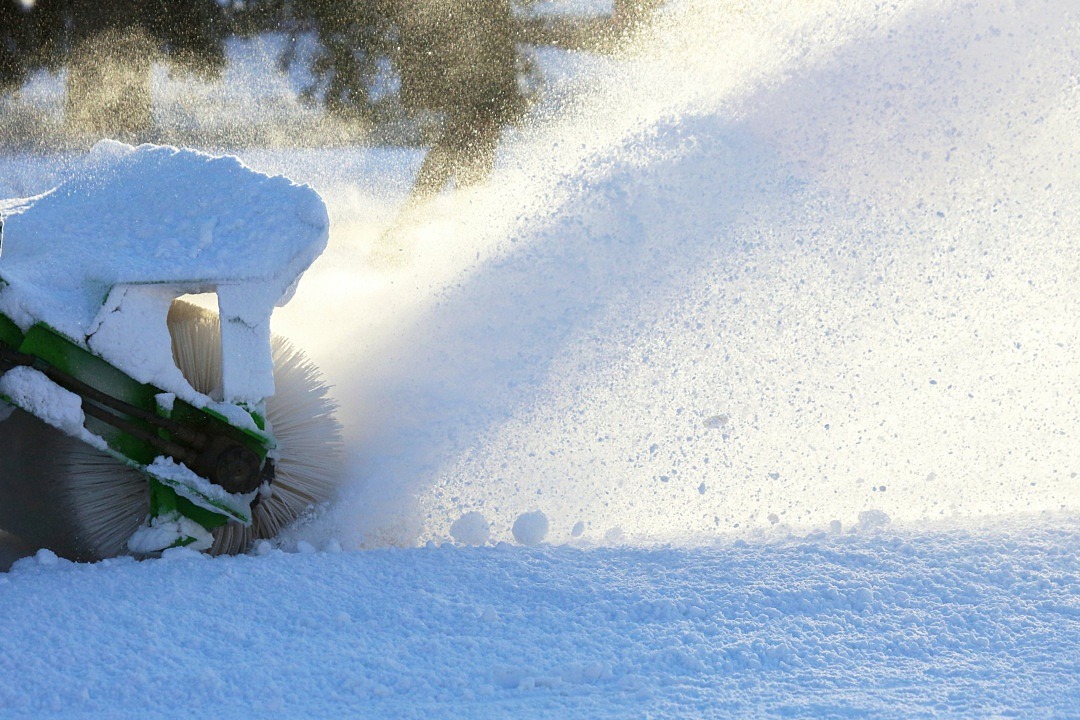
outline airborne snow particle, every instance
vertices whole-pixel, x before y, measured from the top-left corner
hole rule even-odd
[[[512,532],[515,539],[520,545],[532,546],[540,544],[546,537],[549,525],[547,517],[541,510],[521,514],[515,521],[512,528]]]
[[[573,526],[571,533],[572,537],[576,538],[581,536],[584,532],[585,528],[585,522],[579,521]]]

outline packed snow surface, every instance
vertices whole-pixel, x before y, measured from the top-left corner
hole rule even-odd
[[[441,198],[401,233],[385,236],[419,156],[396,150],[245,151],[245,163],[313,184],[330,206],[331,241],[290,304],[275,314],[276,329],[307,349],[334,382],[351,461],[342,496],[328,513],[250,556],[213,560],[171,550],[162,561],[70,565],[43,551],[0,577],[0,715],[277,716],[428,717],[1080,717],[1080,404],[1080,266],[1080,84],[1077,79],[1080,20],[1068,2],[923,0],[726,3],[672,0],[636,55],[577,59],[556,70],[558,107],[539,108],[540,126],[508,132],[492,186]],[[0,195],[30,196],[53,186],[61,159],[6,155]]]

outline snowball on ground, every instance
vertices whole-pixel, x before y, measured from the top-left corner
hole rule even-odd
[[[547,516],[540,510],[521,514],[515,521],[512,528],[512,532],[515,539],[519,544],[530,546],[537,545],[543,542],[548,532],[549,524]]]
[[[486,544],[490,536],[490,525],[481,512],[471,511],[466,513],[453,523],[450,529],[450,533],[454,540],[460,544],[477,546]]]

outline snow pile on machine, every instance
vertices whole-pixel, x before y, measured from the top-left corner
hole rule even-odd
[[[72,179],[40,197],[0,203],[0,394],[6,403],[0,438],[0,529],[75,558],[96,558],[124,552],[151,553],[178,545],[225,552],[242,550],[253,538],[267,536],[331,494],[339,432],[325,388],[311,364],[270,332],[271,311],[289,300],[301,275],[326,247],[329,223],[325,206],[313,188],[253,172],[236,159],[159,146],[132,147],[107,140],[97,145]],[[218,314],[177,299],[183,295],[217,293]]]

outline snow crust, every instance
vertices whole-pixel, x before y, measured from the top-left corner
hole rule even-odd
[[[20,204],[8,203],[10,215],[5,217],[0,275],[7,284],[0,289],[0,310],[24,328],[41,320],[142,380],[189,399],[193,395],[173,365],[164,318],[172,298],[185,293],[217,292],[224,334],[226,400],[256,402],[273,393],[269,346],[269,318],[274,307],[289,301],[300,276],[326,246],[329,222],[323,202],[312,188],[251,171],[234,157],[214,157],[190,150],[148,145],[134,147],[111,141],[98,143],[68,180],[48,192]]]
[[[39,371],[29,367],[16,367],[0,376],[0,392],[19,405],[27,409],[45,422],[70,435],[78,435],[83,428],[84,416],[79,396],[55,384]]]

